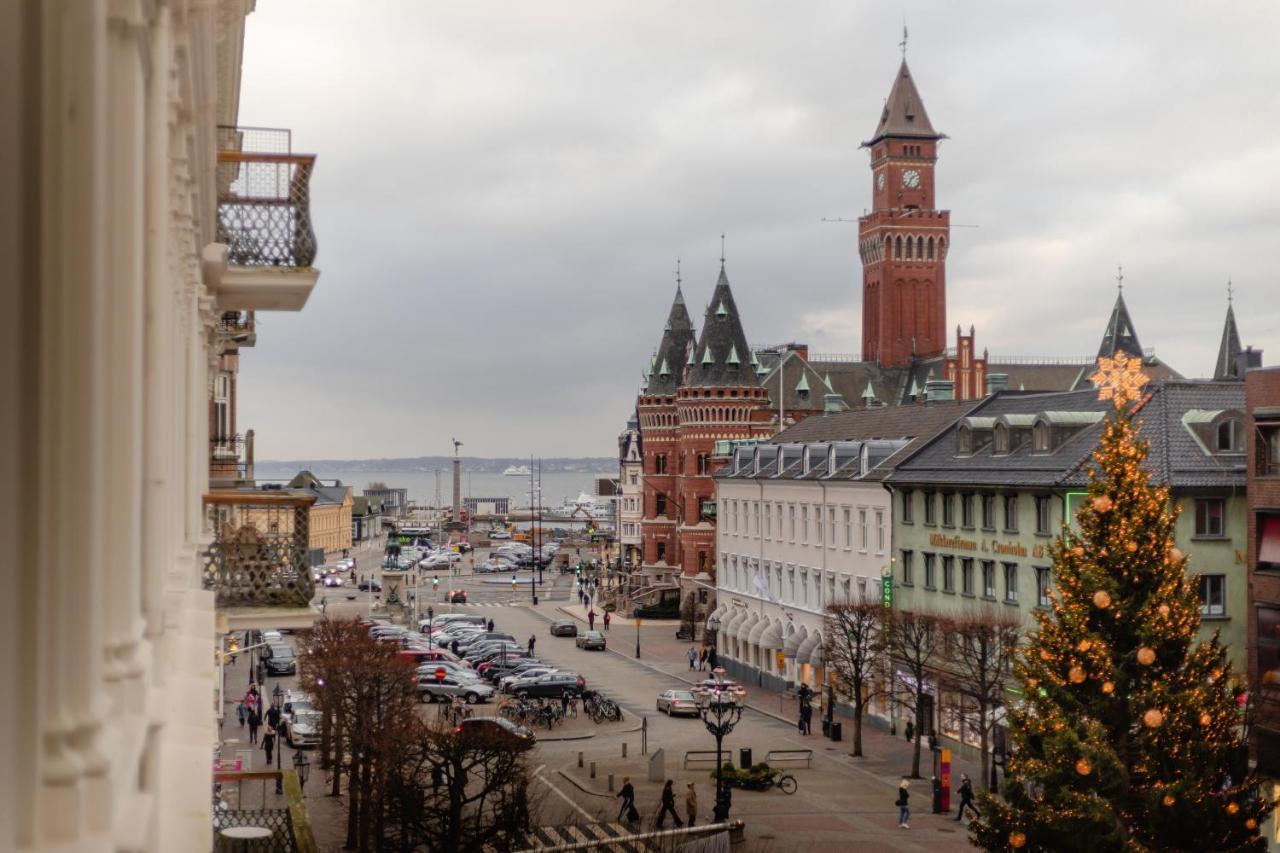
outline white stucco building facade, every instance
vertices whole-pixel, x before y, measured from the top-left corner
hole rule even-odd
[[[5,289],[0,342],[8,367],[0,380],[0,419],[5,429],[4,486],[16,505],[0,519],[0,536],[8,553],[9,594],[0,599],[0,637],[9,653],[0,657],[0,747],[6,762],[0,799],[0,849],[19,851],[206,851],[211,849],[211,768],[217,733],[217,633],[213,592],[205,589],[201,571],[211,536],[203,504],[209,481],[211,377],[218,364],[216,321],[223,311],[300,308],[319,273],[235,268],[218,239],[218,127],[237,125],[244,24],[254,0],[20,0],[0,5],[0,185],[0,247],[18,287]]]

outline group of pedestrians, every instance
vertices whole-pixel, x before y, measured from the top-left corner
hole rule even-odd
[[[280,709],[272,705],[263,710],[264,700],[256,683],[251,683],[245,695],[237,705],[237,719],[242,728],[247,725],[249,730],[249,744],[260,745],[265,753],[268,767],[272,762],[282,721],[282,715]]]
[[[664,828],[668,813],[677,828],[685,826],[694,827],[697,815],[697,800],[695,782],[688,782],[685,798],[685,818],[683,822],[676,810],[676,799],[673,780],[667,780],[661,792],[659,808],[656,818],[656,828],[660,830]],[[633,825],[638,824],[641,815],[635,805],[635,790],[628,775],[623,780],[623,785],[617,795],[622,801],[617,820]]]
[[[958,789],[959,803],[957,814],[953,821],[961,822],[967,810],[972,812],[973,817],[978,818],[980,814],[974,802],[974,793],[971,780],[967,773],[962,773],[960,785]],[[899,810],[899,828],[909,829],[910,809],[909,804],[910,794],[909,787],[910,781],[908,777],[903,776],[899,785],[897,798],[895,804]]]
[[[689,664],[689,669],[699,671],[715,670],[718,663],[715,648],[705,646],[700,649],[691,644],[686,654]]]

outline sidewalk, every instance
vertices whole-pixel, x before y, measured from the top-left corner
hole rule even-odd
[[[852,758],[853,723],[849,717],[837,714],[835,720],[842,723],[842,741],[836,749],[849,762],[895,787],[902,775],[909,775],[912,761],[913,744],[900,735],[890,735],[883,720],[864,715],[862,736],[863,758]],[[689,668],[687,654],[691,642],[674,638],[679,623],[674,620],[641,621],[640,634],[641,658],[636,660],[628,644],[607,650],[653,670],[692,683],[711,677],[707,671],[698,672]],[[748,684],[747,707],[796,727],[799,717],[799,699],[793,694]],[[951,815],[957,806],[961,772],[968,773],[976,791],[987,790],[978,763],[962,758],[952,749]],[[927,782],[933,774],[933,757],[925,739],[922,743],[920,774]],[[585,609],[574,601],[557,608],[560,612],[586,623]],[[636,630],[633,620],[613,619],[610,634],[627,627],[624,637],[633,638]],[[814,729],[815,750],[829,743],[821,734],[821,718],[815,710]],[[601,629],[600,614],[597,610],[596,629]]]

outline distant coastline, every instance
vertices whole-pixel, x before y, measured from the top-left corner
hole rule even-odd
[[[255,460],[255,469],[258,474],[292,474],[301,470],[359,472],[427,473],[450,468],[453,458],[444,455],[401,458],[355,459]],[[618,463],[616,459],[608,457],[577,457],[543,458],[541,464],[543,473],[585,473],[616,474]],[[462,456],[460,459],[462,470],[477,473],[501,473],[510,466],[530,465],[529,457],[506,457],[486,458]]]

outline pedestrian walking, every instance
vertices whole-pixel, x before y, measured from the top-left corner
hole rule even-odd
[[[704,671],[707,659],[707,650],[704,646],[699,652],[697,671]]]
[[[909,802],[909,782],[908,778],[904,776],[901,780],[895,805],[899,807],[899,828],[909,828],[908,822],[910,817]]]
[[[596,616],[594,609],[593,609],[588,612],[587,617],[588,618],[589,630],[594,630],[594,624]]]
[[[494,632],[495,628],[495,624],[493,619],[489,619],[487,623],[487,629],[490,633]]]
[[[603,616],[603,627],[606,634],[609,630],[611,618],[610,612],[606,610]]]
[[[249,741],[251,745],[258,743],[258,731],[262,722],[262,718],[255,705],[250,708],[248,716],[249,736]]]
[[[567,717],[571,700],[570,692],[566,690],[561,693],[562,717]]]
[[[687,656],[689,663],[689,668],[691,671],[696,669],[697,656],[697,652],[694,646],[691,644],[687,652]]]
[[[971,781],[967,773],[961,773],[961,783],[959,789],[959,799],[960,799],[958,811],[955,821],[960,822],[967,808],[973,812],[974,817],[979,817],[980,815],[974,803],[974,795]]]
[[[237,705],[236,711],[239,724],[242,729],[245,724],[247,715],[244,701],[242,699]]]
[[[262,740],[262,748],[266,755],[266,764],[269,768],[272,763],[276,736],[274,730],[269,728],[263,733]]]
[[[913,721],[908,720],[905,727],[905,737],[908,742],[911,742],[914,738],[915,729]]]
[[[677,828],[682,827],[683,823],[675,810],[675,801],[672,780],[667,780],[662,791],[660,809],[656,821],[656,827],[660,830],[664,828],[666,814],[670,814]]]
[[[634,817],[630,816],[635,812],[635,791],[629,776],[624,776],[623,780],[623,784],[619,792],[616,796],[622,800],[617,820],[622,821],[625,815],[628,822],[633,822],[638,816]]]
[[[528,645],[527,646],[529,655],[533,657],[536,640],[536,636],[531,635],[528,641]]]
[[[280,721],[281,713],[280,709],[273,705],[266,711],[264,719],[268,728],[272,730],[278,729]]]
[[[697,811],[697,800],[695,783],[691,781],[687,783],[687,792],[685,800],[685,804],[687,823],[688,827],[693,827],[695,823]]]
[[[801,706],[801,733],[805,735],[811,735],[811,723],[813,712],[812,706],[806,703]]]
[[[710,648],[708,655],[708,669],[714,672],[718,665],[718,656],[714,646]]]

